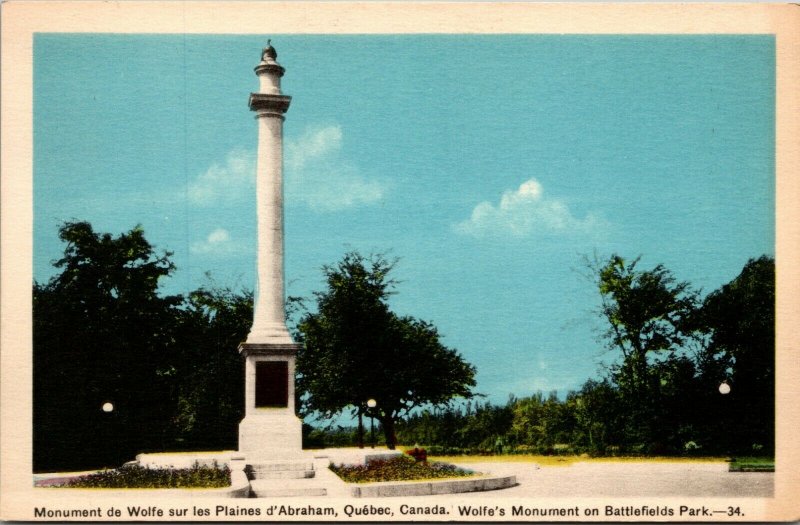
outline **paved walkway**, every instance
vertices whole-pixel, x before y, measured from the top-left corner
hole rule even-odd
[[[460,466],[473,470],[496,475],[516,475],[518,485],[512,488],[489,492],[454,495],[460,497],[633,497],[660,497],[679,496],[702,497],[772,497],[774,492],[774,473],[755,472],[751,473],[728,472],[727,463],[681,462],[596,462],[576,463],[566,466],[538,467],[535,463],[521,462],[482,462],[460,464]]]

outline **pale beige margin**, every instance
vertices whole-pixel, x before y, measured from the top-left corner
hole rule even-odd
[[[32,35],[36,32],[185,33],[273,34],[278,33],[676,33],[776,34],[777,58],[777,338],[778,442],[775,498],[751,500],[725,499],[725,504],[743,504],[748,510],[746,521],[800,519],[800,438],[800,365],[798,324],[800,285],[798,258],[800,222],[795,210],[800,198],[800,155],[798,151],[800,132],[800,6],[767,4],[605,4],[455,3],[342,3],[180,2],[29,2],[12,0],[2,5],[2,151],[0,323],[0,393],[2,417],[0,421],[0,516],[4,519],[31,519],[33,502],[74,508],[149,503],[132,495],[119,499],[88,495],[84,501],[73,501],[31,489],[31,316],[32,242]],[[711,503],[707,500],[627,499],[600,499],[591,503],[615,505]],[[558,500],[538,500],[535,504],[572,505],[591,502],[566,497]],[[159,503],[162,507],[197,504],[192,497]],[[341,507],[347,502],[331,499],[312,503]],[[50,100],[45,111],[58,112],[59,100]],[[396,510],[400,501],[384,500]],[[481,503],[473,497],[463,502]],[[258,500],[239,500],[251,504]]]

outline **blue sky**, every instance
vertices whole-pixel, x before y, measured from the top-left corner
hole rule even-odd
[[[377,36],[37,34],[34,43],[34,276],[42,282],[54,273],[51,263],[64,251],[55,233],[63,220],[89,220],[97,230],[118,234],[140,223],[156,248],[173,251],[177,272],[163,287],[165,293],[182,293],[208,284],[207,271],[217,285],[252,288],[255,276],[255,171],[256,123],[246,101],[258,84],[253,69],[269,36],[286,71],[282,88],[294,98],[285,123],[285,205],[287,293],[306,297],[322,286],[320,266],[337,261],[345,251],[386,252],[401,258],[395,276],[402,281],[392,303],[396,310],[437,324],[445,342],[478,367],[478,391],[501,403],[511,394],[576,388],[614,358],[598,342],[597,293],[582,275],[582,255],[642,257],[643,268],[663,263],[677,276],[709,292],[735,277],[749,258],[774,253],[774,69],[774,38],[765,36],[392,35]]]

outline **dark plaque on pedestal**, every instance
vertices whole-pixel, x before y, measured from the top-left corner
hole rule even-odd
[[[288,362],[284,361],[261,361],[256,363],[256,384],[255,407],[288,407]]]

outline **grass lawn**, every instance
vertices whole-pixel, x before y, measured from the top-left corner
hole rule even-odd
[[[721,463],[727,460],[723,457],[618,457],[600,457],[594,458],[586,456],[568,455],[562,456],[550,455],[552,456],[519,454],[495,455],[490,456],[478,455],[448,456],[429,456],[432,460],[456,463],[512,462],[529,463],[535,463],[541,466],[568,466],[575,463],[582,462],[602,463],[607,462],[615,463],[628,462],[667,462],[671,463],[680,462],[712,462]]]
[[[775,466],[774,458],[770,457],[736,457],[730,462],[729,470],[733,472],[756,472],[760,471],[767,472],[774,472]]]

